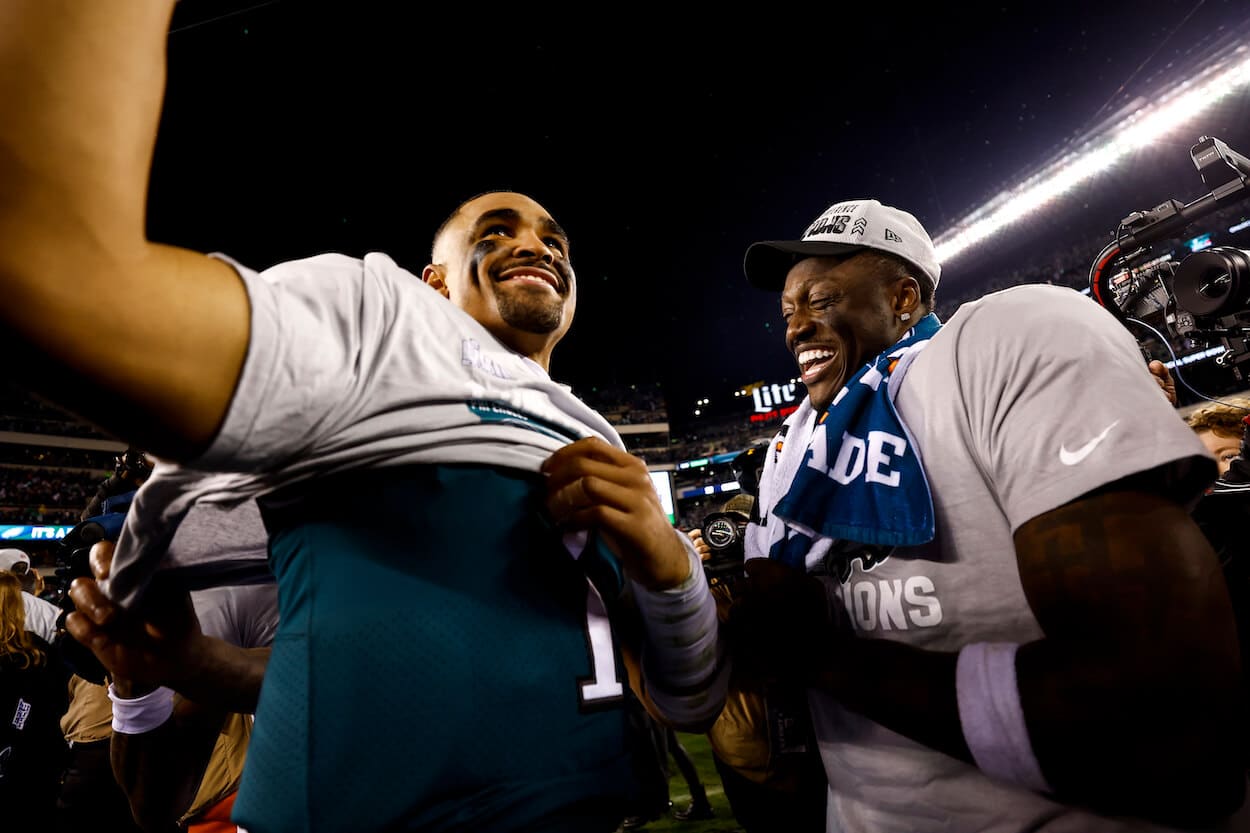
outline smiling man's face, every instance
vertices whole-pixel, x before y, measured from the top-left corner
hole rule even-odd
[[[824,410],[851,376],[884,349],[898,340],[908,327],[899,320],[899,310],[915,307],[915,291],[904,287],[906,279],[890,279],[882,275],[875,259],[862,253],[849,256],[812,256],[800,260],[788,272],[781,298],[781,311],[786,324],[786,344],[798,364],[801,377],[815,409]]]
[[[576,306],[576,282],[569,258],[569,242],[563,230],[540,204],[525,195],[512,192],[489,193],[464,203],[440,232],[434,246],[433,263],[423,272],[423,278],[490,331],[505,345],[547,367],[551,351],[571,325]]]

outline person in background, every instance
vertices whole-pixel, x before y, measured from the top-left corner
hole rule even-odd
[[[176,666],[185,659],[180,643],[195,634],[225,643],[241,653],[267,659],[278,624],[277,586],[270,573],[252,571],[252,578],[162,592],[168,615],[157,619],[162,629],[145,640],[146,663],[126,663],[119,654],[100,650],[99,658],[112,672],[107,696],[113,703],[136,691],[145,691],[149,699],[162,696],[171,698],[170,716],[160,724],[142,731],[113,715],[111,739],[112,770],[135,817],[147,831],[176,827],[189,833],[212,833],[233,828],[230,820],[253,730],[255,702],[225,703],[212,693],[194,698],[161,685],[179,678]],[[227,509],[206,505],[193,508],[175,536],[169,557],[174,565],[207,551],[220,559],[217,564],[264,566],[268,540],[255,502]],[[113,542],[101,541],[93,547],[91,559],[96,579],[106,582],[111,565]],[[247,687],[259,687],[259,675]],[[165,581],[178,581],[164,574]]]
[[[1243,397],[1229,397],[1199,408],[1188,415],[1186,421],[1216,458],[1220,471],[1219,477],[1210,484],[1190,513],[1210,543],[1220,562],[1237,620],[1243,669],[1250,669],[1250,537],[1247,533],[1250,528],[1250,422],[1248,418],[1250,401]],[[1250,737],[1244,743],[1247,754],[1247,766],[1250,770]]]
[[[1190,412],[1186,417],[1186,422],[1215,458],[1218,466],[1218,477],[1226,477],[1234,460],[1240,456],[1242,443],[1246,428],[1246,420],[1250,415],[1250,399],[1243,397],[1227,397],[1222,400],[1208,403]]]
[[[825,828],[827,783],[802,692],[793,687],[771,685],[736,667],[731,673],[725,707],[707,734],[715,765],[734,816],[746,833],[821,833]],[[743,491],[719,505],[705,517],[702,526],[688,532],[700,554],[722,619],[728,619],[734,599],[734,589],[744,576],[744,534],[755,510],[754,492],[768,443],[756,444],[741,452],[733,463],[737,480]]]
[[[119,833],[138,833],[142,829],[136,824],[126,797],[113,774],[110,758],[110,748],[112,711],[106,681],[91,681],[74,672],[67,682],[67,708],[59,724],[69,749],[51,827],[58,833],[72,833],[92,829],[115,831]]]
[[[690,794],[691,800],[687,806],[673,812],[673,816],[676,820],[685,822],[709,820],[715,817],[706,789],[699,775],[696,763],[676,732],[671,726],[665,726],[665,743],[669,757],[676,766]]]
[[[634,693],[634,684],[627,688],[629,726],[627,740],[630,752],[633,776],[638,786],[621,826],[622,831],[637,830],[668,815],[672,804],[670,800],[667,737],[664,726],[648,711],[643,703]]]
[[[56,798],[68,749],[58,723],[66,708],[66,688],[69,672],[52,645],[27,628],[23,592],[18,578],[10,572],[0,572],[0,807],[0,826],[7,831],[36,831],[52,825]]]
[[[1250,527],[1250,464],[1247,460],[1247,435],[1250,431],[1250,398],[1231,396],[1196,408],[1185,417],[1185,421],[1215,458],[1219,474],[1191,509],[1191,515],[1215,552],[1223,572],[1237,623],[1243,670],[1250,669],[1250,541],[1245,533]],[[1177,406],[1176,382],[1165,363],[1153,359],[1148,366],[1170,404]],[[1243,743],[1247,751],[1247,766],[1250,770],[1250,737]]]
[[[61,815],[67,819],[67,829],[79,829],[95,814],[116,810],[119,798],[126,822],[136,818],[144,830],[185,829],[188,833],[209,832],[229,820],[252,730],[251,703],[246,714],[176,696],[169,720],[147,732],[136,732],[113,714],[112,699],[155,676],[173,676],[168,666],[182,660],[157,639],[146,644],[147,660],[138,668],[119,663],[115,654],[101,651],[97,657],[108,669],[108,677],[99,683],[83,680],[71,687],[71,713],[79,718],[71,729],[85,741],[71,746],[75,763],[63,789]],[[180,611],[182,625],[246,651],[256,650],[266,655],[277,626],[277,588],[266,566],[267,536],[255,502],[248,502],[229,510],[206,505],[193,508],[172,541],[163,580],[207,552],[212,554],[221,581],[181,592],[169,590],[170,609]],[[98,513],[108,500],[134,490],[135,484],[115,475],[88,505],[82,521],[100,520]],[[106,540],[92,546],[89,560],[95,579],[106,579],[111,565],[112,543]]]
[[[42,588],[42,579],[32,566],[30,557],[25,551],[15,548],[0,549],[0,572],[6,572],[13,575],[18,579],[21,590],[21,599],[25,607],[25,620],[27,629],[37,634],[50,645],[59,639],[61,621],[61,610],[55,605],[42,598],[38,594]]]

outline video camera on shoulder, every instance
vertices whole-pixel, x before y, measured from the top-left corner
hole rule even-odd
[[[65,617],[77,608],[67,590],[75,579],[93,577],[89,557],[92,546],[100,540],[117,540],[136,491],[132,490],[101,500],[100,513],[81,521],[69,531],[61,541],[55,568],[59,589],[55,602],[62,610],[58,625],[62,627]],[[106,682],[106,672],[103,666],[87,647],[71,638],[62,641],[62,657],[74,672],[88,681],[99,684]]]
[[[102,540],[116,541],[137,490],[127,492],[106,498],[102,501],[100,513],[81,521],[71,529],[61,541],[55,573],[62,587],[68,587],[75,578],[92,576],[89,560],[90,550],[95,543]],[[71,609],[73,603],[66,595],[60,603],[63,608]]]
[[[1246,380],[1240,364],[1250,359],[1250,251],[1230,246],[1212,246],[1173,260],[1171,252],[1154,252],[1155,243],[1180,239],[1194,221],[1250,197],[1250,160],[1217,138],[1204,136],[1190,150],[1191,158],[1209,193],[1185,205],[1172,198],[1151,209],[1132,212],[1121,220],[1112,240],[1095,258],[1090,271],[1090,296],[1123,323],[1143,326],[1159,339],[1171,339],[1188,350],[1206,348],[1219,350],[1214,363],[1231,371],[1239,383]],[[1146,344],[1152,337],[1132,327],[1128,328],[1148,355]]]

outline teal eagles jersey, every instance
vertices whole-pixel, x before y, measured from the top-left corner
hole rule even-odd
[[[424,465],[353,472],[302,486],[297,507],[263,510],[271,536],[271,565],[280,582],[280,621],[265,679],[233,820],[253,833],[340,831],[614,831],[633,789],[626,748],[626,673],[597,595],[590,592],[587,573],[608,574],[618,585],[602,594],[610,606],[619,595],[620,572],[601,547],[590,545],[579,564],[544,517],[542,475],[477,465]]]

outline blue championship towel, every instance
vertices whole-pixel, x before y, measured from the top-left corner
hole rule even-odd
[[[917,545],[932,540],[935,534],[933,505],[929,487],[913,438],[897,414],[893,401],[898,385],[889,383],[897,370],[899,380],[905,368],[942,325],[936,314],[929,314],[849,380],[818,419],[803,460],[771,513],[794,532],[783,539],[774,536],[769,556],[802,569],[814,539],[836,539],[888,547]]]

